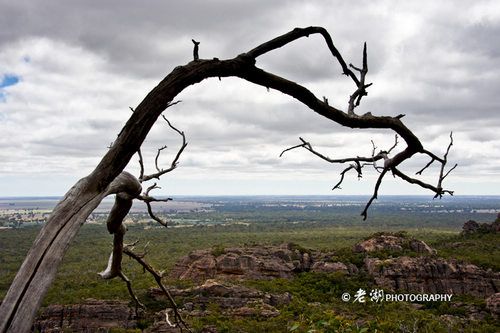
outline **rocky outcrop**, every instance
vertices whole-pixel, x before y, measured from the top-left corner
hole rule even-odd
[[[83,332],[87,333],[98,332],[107,332],[112,328],[135,328],[137,324],[134,315],[134,311],[128,307],[128,302],[118,301],[110,301],[90,299],[81,304],[73,305],[49,305],[36,320],[34,326],[35,331],[42,333],[77,332]]]
[[[170,277],[180,279],[186,279],[200,282],[209,279],[217,278],[242,279],[252,279],[291,278],[295,272],[309,270],[312,263],[310,253],[296,249],[290,244],[278,247],[274,246],[251,247],[241,248],[227,248],[222,251],[224,253],[216,253],[210,250],[200,250],[192,252],[187,256],[180,259],[170,273]]]
[[[390,251],[399,252],[405,250],[409,250],[417,253],[428,254],[434,254],[437,252],[429,246],[423,241],[393,234],[380,233],[382,234],[377,234],[361,242],[357,243],[354,247],[354,251],[360,253],[368,253],[378,251]]]
[[[216,306],[218,312],[226,315],[244,317],[257,316],[267,318],[279,315],[279,311],[275,307],[289,304],[292,296],[288,293],[280,294],[276,294],[264,292],[251,288],[226,282],[214,280],[207,280],[202,285],[184,289],[170,289],[170,293],[175,297],[180,297],[185,299],[182,310],[190,316],[204,316],[209,314],[214,310],[210,308]],[[152,288],[149,295],[156,300],[166,301],[166,297],[159,288]]]
[[[401,257],[382,260],[375,258],[365,258],[365,268],[369,274],[373,277],[377,285],[384,288],[395,291],[403,291],[417,293],[450,293],[454,295],[461,295],[465,294],[480,297],[486,297],[499,291],[500,287],[500,273],[483,270],[475,265],[463,263],[456,260],[446,260],[441,258],[423,257]]]
[[[387,234],[378,234],[355,245],[355,251],[366,253],[364,264],[358,267],[348,262],[340,262],[334,252],[328,253],[305,250],[293,244],[288,244],[278,247],[274,246],[235,248],[230,248],[216,252],[208,250],[196,251],[181,259],[175,266],[169,277],[181,279],[188,279],[199,282],[214,278],[225,280],[232,279],[268,279],[276,277],[289,278],[300,272],[321,272],[328,273],[339,272],[350,275],[364,271],[374,279],[377,285],[388,290],[421,293],[450,293],[454,295],[466,294],[484,298],[500,291],[500,273],[482,269],[475,265],[465,263],[452,259],[448,260],[434,256],[435,251],[424,242],[403,235]],[[422,255],[418,257],[402,256],[384,260],[370,257],[380,251],[402,251],[406,250]]]
[[[359,272],[359,269],[354,265],[350,263],[344,263],[336,261],[331,261],[328,255],[324,255],[313,261],[315,262],[312,264],[310,271],[315,272],[327,273],[331,273],[340,272],[346,274],[354,274]]]
[[[348,274],[356,273],[359,269],[354,265],[333,260],[334,253],[324,253],[304,249],[294,244],[290,243],[279,246],[267,246],[236,248],[230,248],[214,250],[202,250],[194,251],[179,260],[169,274],[170,278],[191,280],[198,282],[202,282],[208,279],[257,279],[291,278],[298,273],[311,271],[316,272],[342,272]]]
[[[473,220],[470,220],[464,223],[461,234],[464,235],[469,235],[479,233],[499,233],[500,231],[500,212],[499,215],[495,221],[491,223],[479,223]]]
[[[490,312],[494,319],[500,319],[500,293],[496,293],[492,295],[486,300],[486,307]]]
[[[128,306],[128,302],[116,301],[94,300],[90,299],[81,304],[71,305],[52,305],[46,308],[41,315],[37,318],[33,327],[34,332],[45,333],[61,333],[65,332],[80,333],[104,333],[129,329],[132,331],[138,330],[137,322],[134,316],[134,310]],[[173,321],[173,313],[168,317],[164,311],[157,312],[153,319],[154,323],[143,331],[146,333],[179,333],[179,328],[170,326],[166,319]],[[209,327],[202,328],[201,333],[215,333],[218,331],[213,327]]]

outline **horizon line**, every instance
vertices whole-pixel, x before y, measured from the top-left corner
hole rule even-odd
[[[192,197],[369,197],[373,194],[175,194],[171,195],[157,195],[157,197],[183,197],[187,198]],[[62,199],[65,195],[25,195],[21,196],[0,196],[0,200],[11,199],[43,198],[46,199]],[[386,194],[377,196],[380,197],[428,197],[432,198],[434,195],[418,194]],[[500,197],[500,194],[459,194],[458,195],[448,196],[442,198],[465,197]]]

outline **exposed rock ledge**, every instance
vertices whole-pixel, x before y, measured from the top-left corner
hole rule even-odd
[[[491,312],[492,316],[496,319],[500,319],[500,293],[496,293],[496,294],[490,296],[486,301],[486,305],[487,309]]]
[[[34,326],[35,331],[44,333],[75,332],[107,332],[112,328],[135,328],[137,324],[134,315],[134,310],[128,307],[128,302],[120,301],[99,300],[89,299],[82,304],[70,305],[52,305],[46,308],[40,316],[36,320]]]
[[[170,277],[201,282],[213,278],[222,280],[267,279],[278,277],[289,278],[300,272],[342,272],[346,274],[352,274],[362,271],[370,275],[378,286],[395,291],[409,291],[419,293],[451,293],[455,295],[465,294],[484,298],[500,291],[500,273],[482,269],[476,265],[435,257],[435,251],[422,241],[391,235],[378,235],[357,244],[354,250],[367,253],[364,264],[357,267],[351,263],[335,261],[335,252],[327,253],[305,250],[291,244],[277,246],[230,248],[215,253],[210,250],[195,251],[180,259],[171,272]],[[402,256],[384,260],[369,257],[370,252],[379,250],[400,251],[405,249],[426,255],[415,257]]]
[[[211,313],[210,306],[217,305],[217,311],[230,316],[244,317],[257,316],[267,318],[279,315],[279,311],[275,307],[289,304],[292,296],[288,293],[278,294],[263,292],[256,289],[215,280],[208,280],[200,286],[184,289],[170,289],[170,293],[175,297],[182,297],[186,301],[183,305],[182,311],[189,314],[189,316],[204,316]],[[152,298],[156,300],[167,301],[165,296],[162,291],[157,288],[151,288],[149,293]]]
[[[252,317],[271,318],[281,314],[277,308],[290,303],[291,297],[290,293],[277,294],[264,292],[251,288],[213,280],[207,280],[203,285],[185,289],[169,288],[170,293],[177,298],[186,298],[181,304],[180,312],[187,317],[200,317],[212,314],[214,311],[233,317]],[[36,321],[34,326],[35,332],[51,333],[74,332],[78,333],[109,332],[112,328],[131,329],[137,328],[137,322],[135,318],[133,309],[128,307],[128,302],[116,301],[104,301],[91,299],[81,304],[75,305],[52,305],[46,308]],[[173,313],[168,309],[154,314],[154,323],[143,332],[150,333],[161,333],[178,332],[178,329],[170,326],[166,319],[173,320]],[[167,302],[164,294],[158,288],[151,288],[149,294],[153,299]],[[215,328],[207,327],[202,332],[216,332]],[[165,316],[167,310],[169,317]]]
[[[436,251],[429,246],[423,241],[412,238],[399,236],[395,234],[377,234],[364,241],[357,243],[354,247],[354,252],[363,252],[368,253],[378,251],[398,251],[409,250],[417,253],[428,254],[436,254]]]
[[[310,271],[321,272],[335,272],[340,271],[348,274],[358,272],[357,267],[352,264],[332,261],[328,254],[303,249],[294,244],[290,243],[279,246],[268,246],[233,248],[227,248],[222,251],[204,250],[197,250],[180,259],[170,273],[170,277],[177,279],[184,279],[199,282],[214,278],[223,279],[256,279],[291,278],[297,273]]]
[[[414,257],[401,257],[382,260],[375,258],[366,258],[364,262],[366,270],[374,279],[378,286],[394,291],[403,291],[417,293],[449,293],[455,295],[461,295],[465,294],[484,298],[496,293],[500,290],[500,273],[482,269],[475,265],[460,262],[456,260],[446,260],[441,258],[423,257]]]

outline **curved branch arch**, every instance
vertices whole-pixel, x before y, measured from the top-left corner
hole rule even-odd
[[[322,101],[306,88],[296,83],[263,70],[255,66],[258,57],[299,39],[314,34],[321,35],[330,51],[340,64],[344,74],[351,78],[356,85],[359,100],[362,96],[366,95],[364,81],[357,78],[355,74],[349,67],[359,70],[352,65],[348,66],[336,48],[329,33],[323,27],[306,27],[292,30],[232,59],[198,59],[198,50],[196,50],[194,60],[185,65],[176,67],[153,89],[147,95],[134,111],[115,141],[94,170],[86,177],[78,181],[67,193],[54,209],[47,222],[41,230],[15,278],[0,307],[0,332],[28,332],[43,298],[54,278],[63,256],[80,227],[105,196],[129,191],[120,186],[123,177],[118,177],[142,144],[151,128],[161,114],[181,91],[208,78],[221,77],[237,77],[261,86],[275,89],[296,99],[315,112],[341,125],[352,128],[386,128],[394,131],[407,143],[406,148],[394,156],[385,167],[377,183],[381,182],[383,175],[389,170],[394,171],[399,164],[418,153],[426,154],[444,165],[445,161],[425,149],[418,138],[401,121],[402,114],[396,117],[365,115],[360,116],[350,112],[346,113],[329,105],[327,100]],[[445,191],[439,187],[431,187],[437,195],[442,195]],[[136,186],[132,191],[141,191]],[[364,59],[366,63],[366,50]]]

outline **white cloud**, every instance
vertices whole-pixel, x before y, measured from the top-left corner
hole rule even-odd
[[[5,102],[0,104],[0,132],[1,160],[0,169],[2,173],[60,172],[81,174],[90,171],[90,167],[105,150],[107,145],[111,142],[130,113],[126,105],[136,103],[141,96],[140,90],[146,91],[146,82],[111,73],[106,70],[106,60],[83,48],[46,38],[31,38],[16,42],[3,49],[0,53],[1,72],[12,72],[20,77],[20,82],[16,85],[6,88],[8,95]],[[30,58],[29,62],[24,61],[25,56]]]
[[[47,1],[45,8],[37,3],[0,3],[7,18],[0,25],[0,74],[13,73],[21,79],[18,84],[3,88],[5,101],[0,101],[0,180],[0,195],[11,195],[13,180],[41,176],[48,185],[46,194],[61,194],[61,178],[75,180],[91,171],[130,115],[129,106],[136,106],[152,87],[173,68],[190,60],[192,37],[201,40],[201,57],[232,57],[296,26],[321,25],[328,29],[346,61],[360,65],[362,42],[368,41],[369,81],[374,83],[358,111],[384,115],[406,114],[404,120],[422,140],[427,148],[443,152],[448,142],[448,132],[455,131],[455,144],[449,157],[460,165],[447,180],[450,185],[459,184],[461,191],[498,193],[500,156],[498,131],[500,46],[493,42],[500,30],[500,7],[495,1],[461,2],[409,1],[366,1],[361,4],[333,1],[240,4],[224,1],[210,3],[156,2],[146,9],[134,2],[125,2],[118,6],[112,2],[89,8],[88,2]],[[298,143],[298,136],[304,136],[328,155],[339,157],[371,154],[371,138],[381,148],[392,145],[393,135],[388,131],[349,130],[322,118],[286,95],[234,79],[211,79],[188,89],[178,96],[183,102],[166,111],[170,120],[187,134],[189,144],[178,169],[165,182],[177,184],[167,189],[178,193],[209,194],[211,186],[220,182],[212,192],[314,193],[314,189],[321,193],[336,183],[341,167],[328,164],[303,151],[296,151],[277,157],[283,149]],[[328,96],[331,105],[345,109],[349,95],[354,89],[352,82],[340,74],[340,68],[318,36],[311,36],[258,59],[257,65],[305,85],[319,97]],[[161,161],[166,164],[181,140],[160,121],[152,130],[143,149],[145,157],[151,163],[159,145],[169,145]],[[366,174],[367,184],[351,180],[344,186],[346,194],[371,192],[375,175]],[[415,188],[393,184],[391,179],[384,193],[414,192]],[[408,170],[417,171],[426,159],[420,158],[405,165]],[[22,20],[28,7],[33,20]],[[471,178],[485,186],[471,186]],[[231,183],[238,180],[242,182],[240,190]],[[34,191],[27,186],[24,191],[27,196]],[[135,160],[129,169],[138,172]]]

